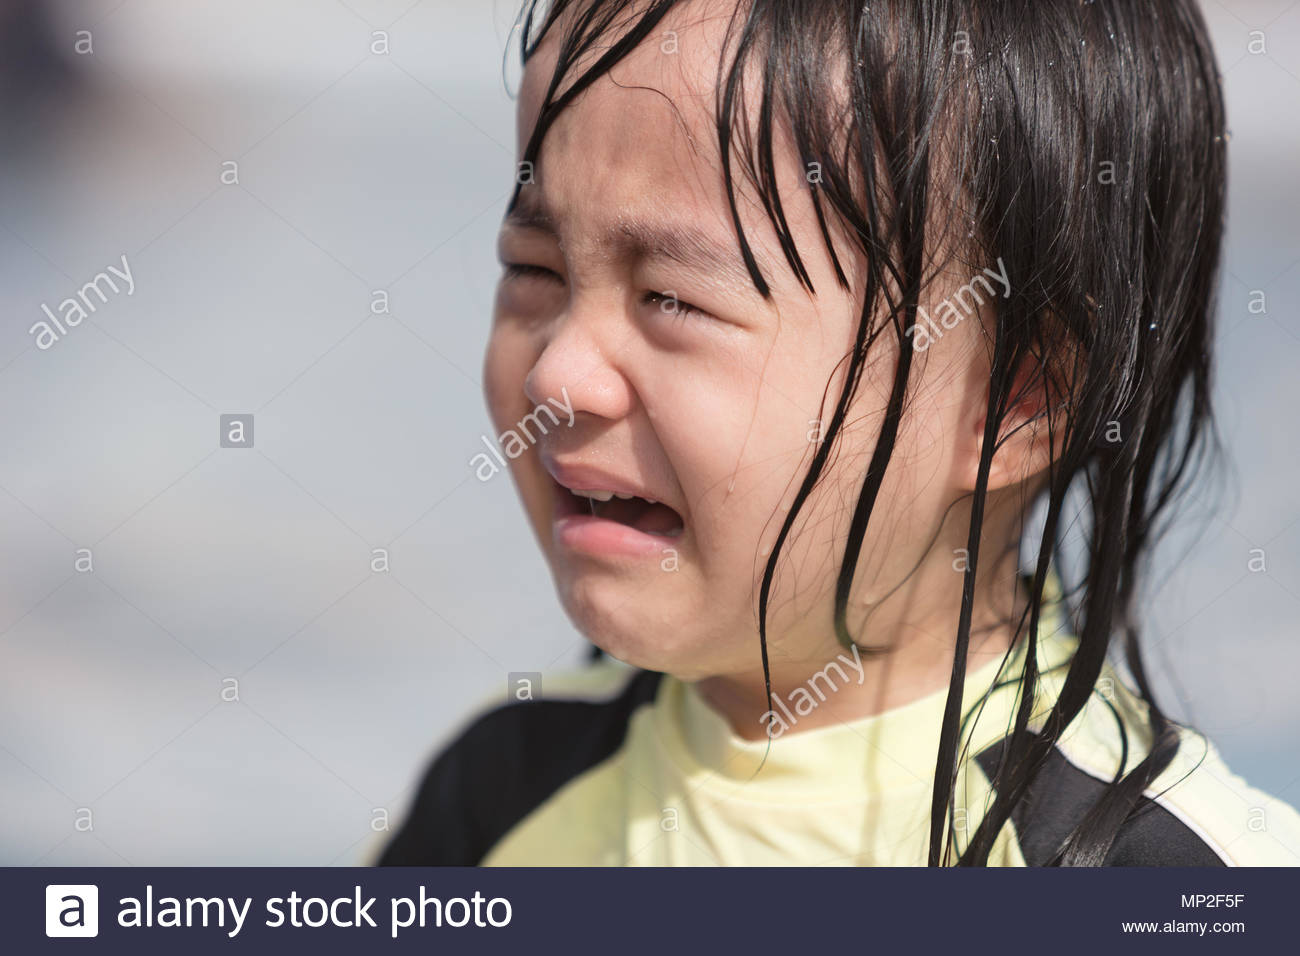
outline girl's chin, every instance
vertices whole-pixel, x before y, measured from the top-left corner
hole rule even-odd
[[[718,673],[717,661],[711,660],[711,649],[690,638],[683,628],[670,628],[662,623],[637,629],[589,628],[575,621],[586,638],[607,655],[631,667],[668,674],[685,681],[692,681]]]
[[[632,666],[652,670],[668,670],[684,656],[690,658],[689,650],[681,645],[682,629],[670,627],[662,616],[651,613],[650,608],[639,601],[629,601],[620,606],[613,604],[607,607],[595,608],[587,601],[576,606],[566,597],[562,602],[569,617],[578,631],[589,641],[607,655]]]
[[[552,565],[557,592],[564,610],[576,629],[589,641],[611,657],[638,668],[668,673],[687,680],[717,672],[718,665],[728,662],[726,644],[715,636],[733,631],[720,625],[716,617],[717,603],[705,594],[689,593],[691,578],[661,572],[656,568],[646,573],[602,567],[577,567],[563,562]],[[732,663],[737,654],[747,660],[756,644],[747,644],[742,648],[731,647]]]

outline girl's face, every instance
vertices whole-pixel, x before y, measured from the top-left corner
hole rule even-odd
[[[777,168],[786,214],[817,294],[806,293],[786,263],[765,213],[748,187],[738,186],[741,221],[772,295],[765,301],[746,272],[726,199],[712,111],[724,18],[672,22],[565,110],[546,136],[536,169],[523,168],[520,200],[500,231],[499,254],[504,266],[485,363],[485,392],[496,429],[520,437],[505,446],[523,503],[553,572],[564,607],[585,635],[616,658],[688,679],[753,673],[759,669],[756,598],[765,563],[842,387],[841,369],[852,347],[862,290],[839,287],[809,200],[809,175],[788,144],[781,144]],[[954,360],[970,332],[959,327],[926,354],[864,549],[855,591],[855,613],[887,614],[881,599],[914,575],[961,483],[955,453],[974,385],[965,361]],[[784,546],[769,610],[769,645],[774,669],[830,658],[838,651],[831,626],[831,598],[852,511],[892,383],[897,346],[883,339],[869,359],[866,375],[831,465]],[[529,63],[521,92],[517,131],[522,150],[532,130],[555,59],[550,39]],[[638,496],[601,503],[573,492]],[[952,618],[945,605],[942,633],[950,635]],[[959,581],[944,550],[944,573]],[[904,623],[925,629],[914,613]]]

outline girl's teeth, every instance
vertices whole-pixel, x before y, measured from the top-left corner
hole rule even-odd
[[[632,500],[637,499],[638,495],[619,493],[609,491],[572,489],[572,495],[603,503],[615,498],[622,500]],[[658,503],[653,499],[641,498],[652,505]]]

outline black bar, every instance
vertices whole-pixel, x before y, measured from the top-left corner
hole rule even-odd
[[[279,953],[287,946],[313,953],[367,953],[399,946],[431,952],[476,953],[747,954],[807,953],[848,946],[855,953],[928,953],[940,950],[1019,953],[1297,953],[1295,925],[1300,894],[1300,869],[927,870],[923,869],[696,869],[172,868],[153,868],[0,868],[2,953]],[[98,936],[59,940],[46,935],[48,885],[95,885],[98,889]],[[292,892],[302,899],[347,900],[333,907],[338,921],[352,922],[358,899],[375,926],[308,926],[324,917],[324,903],[297,904],[298,927],[290,926]],[[426,926],[393,926],[414,915],[422,892],[443,906],[425,905]],[[1123,922],[1156,923],[1159,932],[1123,932]],[[223,904],[207,903],[208,927],[200,924],[205,905],[185,901],[220,897]],[[175,927],[156,925],[174,915],[196,925]],[[77,901],[60,902],[75,922]],[[153,926],[124,926],[138,916]],[[285,925],[269,927],[279,913]]]

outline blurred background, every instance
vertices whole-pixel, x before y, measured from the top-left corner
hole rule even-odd
[[[497,269],[492,244],[513,180],[513,61],[502,67],[519,0],[65,0],[0,0],[0,640],[0,865],[354,864],[368,862],[401,817],[427,759],[473,707],[506,691],[507,672],[563,670],[582,661],[586,645],[560,611],[507,476],[479,482],[468,464],[492,430],[482,405],[480,366]],[[1147,648],[1167,708],[1211,735],[1236,773],[1293,804],[1300,803],[1300,321],[1295,304],[1300,293],[1300,4],[1281,0],[1205,0],[1228,90],[1232,165],[1229,242],[1223,288],[1217,401],[1228,454],[1221,494],[1199,500],[1160,554],[1160,590],[1148,613]],[[83,321],[39,348],[30,328],[110,266],[128,272]],[[219,447],[220,415],[252,416],[251,447]]]

